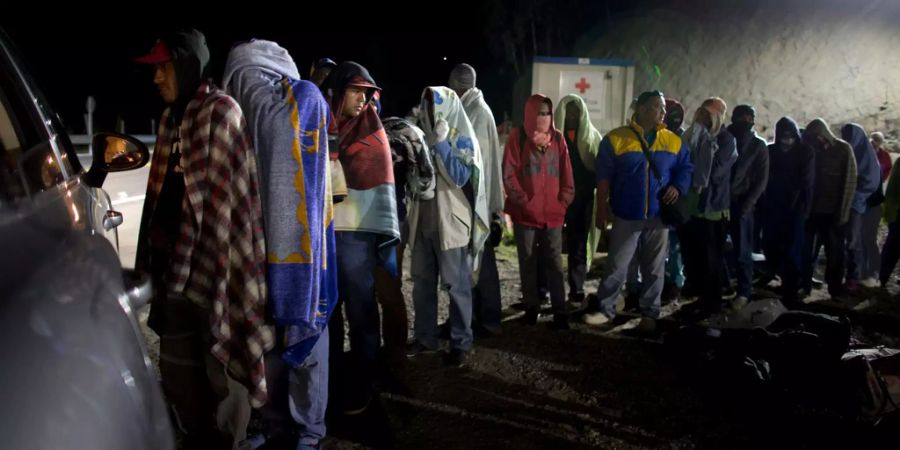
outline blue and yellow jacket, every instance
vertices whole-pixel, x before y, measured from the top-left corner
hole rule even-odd
[[[689,188],[693,171],[688,148],[676,134],[668,130],[662,124],[646,135],[642,128],[632,120],[630,125],[617,128],[606,135],[601,142],[596,163],[597,181],[610,181],[610,202],[614,216],[627,220],[642,220],[659,216],[659,203],[658,194],[662,187],[671,185],[677,189],[681,195],[685,195]],[[662,178],[661,186],[651,170],[642,150],[641,143],[634,131],[647,140],[649,150]]]

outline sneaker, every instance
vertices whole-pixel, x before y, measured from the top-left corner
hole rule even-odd
[[[417,339],[411,343],[407,345],[406,353],[407,357],[414,357],[420,355],[429,354],[433,354],[437,352],[437,350],[426,346],[419,341]]]
[[[824,285],[825,283],[821,280],[816,278],[812,278],[811,283],[812,288],[817,289],[821,289]]]
[[[601,326],[611,321],[612,320],[608,316],[601,312],[591,312],[583,314],[583,319],[584,323],[589,325],[596,326]]]
[[[749,299],[745,296],[737,296],[731,303],[731,309],[735,311],[740,311],[749,303]]]
[[[657,328],[656,321],[655,319],[648,317],[643,317],[635,329],[637,332],[648,334],[655,333]]]
[[[564,331],[572,329],[569,324],[568,316],[565,314],[554,314],[553,322],[549,325],[551,329],[559,331]]]
[[[444,362],[445,366],[453,368],[460,368],[464,367],[467,361],[468,352],[458,349],[452,349],[444,355]]]
[[[527,310],[522,318],[522,323],[527,326],[532,326],[536,325],[538,320],[540,316],[539,312],[535,310]]]

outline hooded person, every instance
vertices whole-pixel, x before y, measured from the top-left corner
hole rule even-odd
[[[562,259],[562,232],[566,211],[573,199],[575,189],[571,164],[565,139],[552,123],[552,101],[544,95],[535,94],[528,99],[525,106],[525,119],[522,127],[511,132],[505,148],[503,169],[504,183],[508,195],[506,209],[513,222],[519,260],[520,274],[526,307],[524,322],[529,325],[535,324],[539,317],[539,302],[537,288],[537,262],[539,258],[544,262],[554,315],[554,327],[561,329],[568,329]]]
[[[813,200],[816,161],[813,149],[802,141],[797,123],[789,117],[783,117],[777,122],[775,142],[769,146],[769,178],[763,206],[766,220],[764,227],[764,251],[769,268],[780,275],[782,282],[782,301],[789,307],[798,302],[799,276],[802,269],[805,225],[811,209]]]
[[[857,165],[857,186],[852,205],[848,224],[847,247],[848,257],[847,261],[846,288],[851,291],[857,291],[860,281],[871,275],[869,268],[869,260],[866,255],[866,247],[871,249],[871,245],[866,245],[867,237],[864,232],[866,222],[871,220],[872,215],[869,210],[880,206],[883,196],[881,189],[881,172],[876,153],[864,130],[860,125],[853,123],[848,123],[841,128],[841,137],[850,144],[853,150]]]
[[[825,246],[826,262],[825,281],[832,296],[840,295],[842,291],[845,266],[845,231],[857,185],[857,174],[856,163],[852,149],[848,143],[835,137],[825,120],[818,118],[808,124],[803,134],[803,141],[815,150],[815,181],[812,207],[806,228],[806,242],[804,252],[805,257],[801,282],[801,287],[807,292],[811,292],[813,276],[821,246]]]
[[[729,231],[733,248],[728,261],[737,274],[737,297],[748,300],[752,297],[754,223],[756,206],[767,186],[769,173],[769,154],[765,140],[758,135],[754,129],[755,123],[755,109],[749,105],[738,105],[732,112],[731,123],[727,129],[735,139],[738,158],[732,167],[731,180],[731,212]],[[745,302],[736,300],[736,307]]]
[[[683,135],[688,143],[691,158],[694,164],[693,184],[687,196],[688,202],[692,207],[692,218],[678,230],[684,258],[688,284],[697,289],[700,295],[698,305],[703,313],[718,312],[722,307],[722,291],[726,281],[722,276],[722,264],[731,204],[731,168],[738,158],[735,139],[724,127],[725,103],[719,98],[713,97],[704,101],[695,113],[692,125]],[[732,306],[740,309],[747,301],[747,297],[737,298]]]
[[[674,133],[679,137],[683,135],[684,131],[683,124],[685,116],[685,108],[677,99],[667,98],[665,102],[666,110],[665,122],[666,128]]]
[[[337,67],[337,63],[327,57],[325,58],[321,58],[313,63],[310,69],[310,75],[309,80],[321,89],[326,83],[326,81],[333,70]]]
[[[346,311],[350,341],[349,366],[338,371],[344,377],[340,388],[333,386],[332,393],[340,393],[343,398],[331,400],[339,402],[344,413],[351,415],[364,412],[373,397],[373,381],[381,339],[378,307],[374,292],[375,266],[381,266],[393,277],[397,276],[396,248],[400,235],[391,150],[381,121],[369,102],[378,88],[374,80],[364,67],[354,62],[342,62],[329,76],[328,99],[333,117],[329,131],[329,150],[331,159],[339,162],[347,190],[346,198],[334,206],[334,217],[340,301]],[[343,318],[339,308],[330,323],[331,349],[343,349]]]
[[[873,132],[871,135],[871,142],[876,151],[877,158],[881,169],[882,181],[886,184],[890,176],[893,164],[893,161],[890,155],[890,150],[885,141],[885,135],[881,132]]]
[[[480,260],[480,253],[488,234],[488,219],[479,143],[456,92],[446,87],[428,87],[423,92],[417,120],[431,149],[436,169],[436,188],[433,200],[421,199],[410,205],[408,218],[409,238],[408,245],[412,253],[413,296],[415,312],[414,339],[408,350],[408,356],[437,351],[439,331],[437,320],[438,288],[446,290],[450,299],[450,348],[444,359],[447,365],[457,367],[464,365],[473,342],[472,323],[472,299],[473,265]]]
[[[479,275],[473,288],[473,324],[479,332],[487,334],[499,334],[501,318],[501,300],[499,276],[494,249],[500,242],[504,223],[503,219],[504,197],[502,174],[503,149],[500,144],[493,112],[485,101],[483,92],[476,87],[476,73],[474,68],[467,64],[458,64],[450,73],[448,87],[457,93],[477,138],[484,166],[483,175],[491,231],[489,245],[485,245],[480,266]]]
[[[884,149],[884,137],[881,132],[873,133],[869,142],[875,152],[877,164],[879,171],[879,183],[873,193],[866,200],[866,210],[862,218],[861,229],[863,256],[863,264],[859,278],[859,282],[865,286],[871,288],[877,287],[880,268],[881,256],[877,241],[883,212],[884,192],[884,185],[890,174],[892,163],[890,155]]]
[[[254,40],[233,47],[228,56],[223,81],[226,91],[237,100],[246,116],[258,163],[264,227],[266,240],[269,318],[277,327],[278,341],[274,350],[266,355],[266,373],[271,399],[261,411],[266,434],[271,440],[296,435],[294,445],[316,446],[325,436],[325,412],[328,398],[327,394],[329,338],[325,329],[337,300],[337,272],[333,223],[333,210],[327,141],[328,107],[317,86],[307,81],[301,81],[296,65],[287,51],[272,41]]]
[[[661,298],[664,305],[679,298],[685,282],[683,260],[680,243],[676,231],[669,234],[669,252],[666,261],[665,287]],[[666,128],[680,137],[684,134],[683,121],[684,123],[685,110],[684,106],[678,101],[672,98],[666,98],[665,103],[666,111],[665,122]],[[632,264],[632,270],[637,267],[636,257]]]
[[[580,304],[585,298],[584,286],[587,272],[590,270],[600,237],[601,231],[595,227],[594,194],[596,186],[595,162],[602,136],[590,121],[587,105],[581,97],[571,94],[562,98],[556,108],[554,119],[556,128],[562,131],[568,148],[572,167],[575,193],[572,203],[567,210],[564,228],[567,241],[569,298],[571,302]]]
[[[273,331],[264,322],[266,304],[265,249],[256,160],[244,116],[238,103],[206,79],[209,54],[204,35],[195,29],[163,36],[149,53],[136,62],[155,65],[154,81],[167,107],[161,118],[151,165],[138,242],[136,269],[150,272],[156,293],[151,305],[150,325],[160,336],[160,367],[163,389],[185,433],[185,448],[231,447],[245,437],[251,407],[261,407],[267,400],[264,353],[274,345]],[[222,249],[231,249],[223,259]]]

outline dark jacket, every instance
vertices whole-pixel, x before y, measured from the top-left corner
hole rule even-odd
[[[798,126],[794,120],[788,117],[784,117],[776,123],[776,137],[788,133],[794,135],[795,141],[793,147],[787,150],[783,150],[778,142],[769,146],[769,177],[768,184],[765,194],[765,213],[774,215],[788,213],[796,213],[803,217],[808,217],[812,204],[812,198],[814,190],[815,168],[815,154],[812,148],[801,141]]]
[[[735,136],[738,154],[738,158],[732,168],[731,191],[732,204],[741,216],[750,213],[766,189],[769,175],[769,154],[765,140],[758,136],[753,129],[746,129],[732,123],[728,128],[729,132]]]

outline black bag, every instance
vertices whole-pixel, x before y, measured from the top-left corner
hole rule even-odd
[[[641,145],[642,151],[652,171],[660,186],[657,196],[660,206],[659,216],[663,223],[667,225],[677,226],[685,224],[689,221],[691,216],[686,199],[685,193],[681,193],[675,203],[667,204],[663,201],[663,197],[667,189],[663,188],[662,177],[652,157],[642,136],[633,128],[628,127],[636,136]]]

